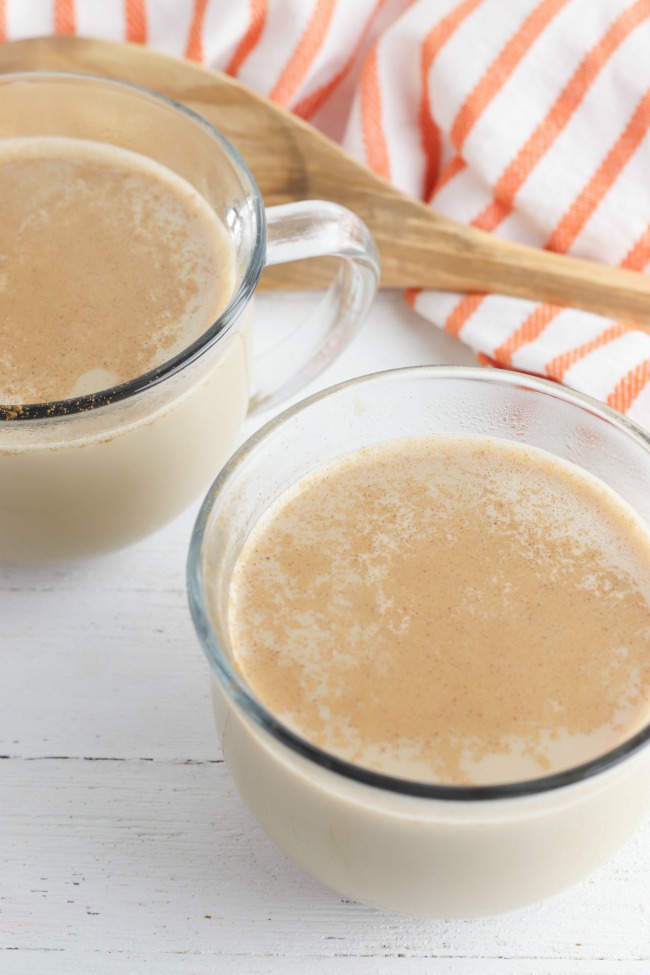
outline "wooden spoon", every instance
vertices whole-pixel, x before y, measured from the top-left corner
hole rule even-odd
[[[162,55],[140,46],[72,37],[51,37],[0,44],[0,72],[27,70],[56,70],[89,73],[130,81],[163,93],[193,108],[226,134],[249,164],[267,205],[312,198],[333,200],[357,212],[369,226],[378,246],[382,263],[382,286],[425,288],[470,292],[493,292],[568,305],[650,326],[650,277],[511,243],[443,217],[420,202],[399,192],[310,126],[230,78],[190,62]],[[297,290],[323,286],[331,277],[331,270],[321,261],[307,261],[266,270],[264,287]]]

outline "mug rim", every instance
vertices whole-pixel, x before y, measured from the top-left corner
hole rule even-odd
[[[197,516],[190,543],[186,577],[190,610],[196,632],[211,669],[228,698],[264,732],[309,762],[345,778],[389,793],[433,800],[471,802],[531,797],[570,786],[604,773],[650,744],[650,722],[619,745],[596,758],[561,771],[516,782],[485,785],[458,785],[425,783],[375,771],[340,758],[313,744],[283,723],[254,695],[231,662],[216,636],[210,621],[203,558],[208,526],[214,508],[256,448],[279,428],[321,401],[344,394],[350,387],[428,377],[432,381],[462,379],[525,389],[555,398],[587,411],[631,437],[646,453],[650,454],[650,436],[636,423],[590,396],[538,377],[513,371],[480,367],[425,365],[386,370],[356,377],[319,391],[282,412],[261,427],[231,457],[211,486]]]
[[[47,402],[20,404],[0,404],[0,422],[24,422],[32,420],[48,420],[90,412],[118,403],[158,385],[178,373],[198,359],[226,333],[238,318],[254,291],[265,263],[266,239],[266,222],[264,204],[257,184],[249,168],[235,147],[219,130],[198,113],[174,99],[135,83],[82,72],[48,71],[33,70],[0,74],[0,85],[37,81],[72,82],[93,86],[99,83],[104,87],[115,88],[174,109],[204,131],[231,162],[253,201],[256,224],[256,235],[241,283],[223,312],[200,336],[170,359],[130,380],[102,390],[81,396]]]

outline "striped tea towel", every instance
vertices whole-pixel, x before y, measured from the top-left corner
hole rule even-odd
[[[227,72],[315,124],[404,191],[422,198],[443,214],[513,240],[641,271],[650,261],[650,0],[192,0],[0,0],[0,35],[7,40],[58,32],[146,43],[163,52],[190,57]],[[463,295],[425,291],[409,297],[419,314],[469,344],[483,361],[545,375],[596,396],[650,428],[650,335],[625,323],[557,306],[494,295]]]

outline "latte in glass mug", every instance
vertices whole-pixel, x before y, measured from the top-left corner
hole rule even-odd
[[[162,97],[127,84],[83,75],[30,73],[0,76],[0,199],[3,209],[0,254],[0,561],[43,562],[95,554],[131,543],[166,523],[202,492],[228,456],[249,409],[272,404],[310,380],[335,356],[361,321],[377,287],[378,269],[375,249],[364,225],[346,209],[316,201],[264,210],[257,186],[233,147],[199,115]],[[302,327],[300,341],[281,343],[260,360],[252,355],[252,299],[264,263],[328,254],[339,258],[341,270],[319,315]],[[309,246],[286,254],[306,232]]]
[[[500,370],[423,366],[360,377],[311,397],[271,421],[237,452],[215,481],[197,521],[188,564],[189,597],[196,628],[210,665],[216,723],[233,781],[257,820],[288,855],[337,892],[383,908],[433,917],[470,917],[512,910],[559,891],[585,876],[620,846],[650,811],[650,446],[646,433],[607,407],[556,384]]]
[[[228,305],[235,285],[235,254],[226,230],[212,209],[190,183],[145,156],[99,142],[46,136],[0,141],[0,198],[4,207],[0,231],[2,318],[0,322],[0,403],[41,403],[77,397],[124,383],[160,365],[197,339]]]

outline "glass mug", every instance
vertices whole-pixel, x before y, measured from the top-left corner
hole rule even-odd
[[[397,439],[440,433],[482,435],[536,446],[584,468],[612,487],[650,526],[650,438],[631,422],[585,396],[546,381],[503,371],[457,367],[416,367],[359,378],[313,396],[274,419],[244,444],[222,471],[203,504],[192,539],[188,565],[189,601],[196,629],[210,666],[214,710],[226,760],[238,790],[260,824],[284,851],[310,873],[344,895],[388,910],[440,918],[466,918],[505,912],[549,896],[583,878],[617,849],[650,812],[650,724],[609,753],[575,768],[528,781],[491,786],[440,786],[420,783],[364,769],[317,748],[281,723],[249,689],[232,661],[228,621],[229,588],[234,564],[247,536],[265,509],[306,474],[348,452]]]
[[[226,139],[199,115],[161,96],[122,82],[82,75],[32,72],[0,76],[0,139],[49,135],[87,139],[122,147],[157,161],[192,184],[221,218],[235,249],[236,285],[228,307],[195,342],[159,367],[117,387],[54,403],[0,407],[0,561],[41,562],[97,554],[133,542],[165,524],[205,489],[231,450],[247,412],[270,406],[299,389],[330,363],[362,321],[376,291],[379,271],[375,248],[365,225],[352,213],[331,203],[313,201],[264,209],[260,193],[246,165]],[[322,255],[340,258],[337,274],[319,309],[297,332],[256,358],[251,379],[252,347],[251,302],[263,265]]]

